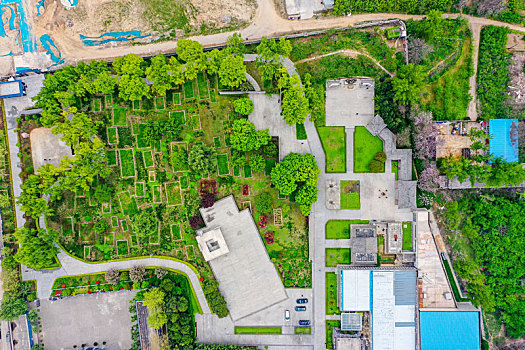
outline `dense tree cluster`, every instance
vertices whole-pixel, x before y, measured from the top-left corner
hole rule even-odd
[[[19,263],[36,269],[40,269],[47,268],[55,264],[58,251],[54,244],[58,239],[58,233],[52,230],[38,229],[32,229],[23,227],[15,232],[15,237],[19,246],[18,250],[14,256],[15,260]]]
[[[311,205],[317,200],[317,183],[320,173],[317,163],[313,155],[309,154],[302,155],[295,153],[291,153],[272,169],[271,178],[272,182],[282,195],[294,195],[296,200],[300,205],[301,211],[304,215],[308,215],[311,209]]]
[[[525,202],[487,195],[467,194],[462,197],[460,201],[447,203],[443,216],[447,225],[450,230],[460,230],[464,238],[468,240],[470,248],[466,249],[463,242],[450,237],[453,250],[458,252],[454,264],[456,271],[461,278],[467,281],[467,287],[475,305],[481,305],[486,312],[497,311],[496,315],[502,315],[501,320],[505,323],[507,334],[514,338],[522,337],[525,333],[525,306],[523,278],[525,274],[525,265],[523,261],[523,251],[525,251],[525,239],[522,229],[525,224]]]
[[[344,15],[357,12],[391,12],[414,13],[426,13],[432,10],[437,10],[446,11],[450,10],[456,1],[454,0],[407,0],[403,1],[383,0],[336,0],[334,6],[334,12],[339,15]]]
[[[192,171],[203,176],[216,171],[217,163],[217,156],[215,151],[213,148],[206,146],[202,144],[196,144],[190,150],[188,159],[188,163]]]
[[[256,150],[265,145],[270,141],[271,137],[269,133],[268,129],[262,130],[255,130],[255,126],[247,119],[242,118],[234,121],[231,130],[231,138],[230,136],[231,147],[239,151],[249,151]]]

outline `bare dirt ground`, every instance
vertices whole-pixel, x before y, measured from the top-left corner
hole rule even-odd
[[[507,91],[511,97],[511,103],[512,107],[516,110],[522,110],[525,106],[525,74],[523,71],[525,64],[525,52],[516,52],[512,54],[511,65],[509,69],[509,73],[511,78]]]
[[[525,40],[523,40],[523,35],[521,34],[512,33],[508,35],[507,49],[511,52],[524,51],[525,51]]]

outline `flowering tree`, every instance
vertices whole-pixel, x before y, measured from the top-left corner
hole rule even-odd
[[[433,118],[431,112],[418,111],[411,116],[414,123],[414,136],[416,155],[419,158],[432,159],[436,157],[436,148],[438,145],[439,130],[433,125]]]
[[[418,186],[421,190],[434,193],[438,190],[439,186],[437,182],[437,179],[440,174],[435,165],[436,164],[431,164],[420,173],[418,180]]]

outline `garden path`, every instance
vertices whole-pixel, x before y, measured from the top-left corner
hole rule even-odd
[[[31,280],[35,280],[37,285],[37,297],[40,299],[46,299],[51,295],[53,283],[56,278],[77,275],[97,273],[101,273],[111,269],[129,269],[134,266],[140,265],[146,267],[161,267],[175,270],[184,274],[188,277],[202,310],[204,314],[212,314],[207,302],[201,285],[199,279],[200,277],[188,264],[167,258],[157,257],[147,257],[125,260],[97,263],[87,263],[77,259],[61,251],[57,256],[60,262],[61,267],[57,269],[43,270],[39,271],[23,266],[22,271],[22,280],[26,281]]]

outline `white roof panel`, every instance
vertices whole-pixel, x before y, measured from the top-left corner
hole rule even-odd
[[[370,311],[370,289],[371,271],[367,270],[342,270],[342,283],[341,287],[342,291],[342,311]]]

